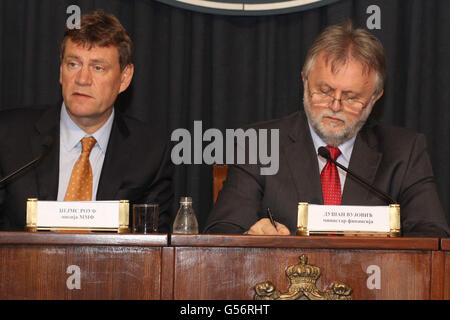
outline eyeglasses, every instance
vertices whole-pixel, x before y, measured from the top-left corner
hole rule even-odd
[[[373,97],[366,103],[352,97],[342,97],[341,99],[337,99],[326,92],[318,91],[320,92],[313,92],[310,90],[308,80],[306,80],[307,88],[308,88],[309,96],[311,99],[311,103],[317,106],[322,107],[327,107],[333,104],[336,99],[344,108],[352,109],[355,110],[360,111],[368,106],[371,102]]]

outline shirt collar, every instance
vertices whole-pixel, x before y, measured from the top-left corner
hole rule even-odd
[[[341,155],[346,162],[349,163],[352,152],[356,138],[356,136],[337,146],[341,150]],[[326,147],[327,145],[317,134],[308,121],[308,124],[314,144],[315,150],[319,150],[317,149],[322,146]]]
[[[68,153],[77,146],[82,138],[92,136],[97,140],[96,146],[97,144],[102,152],[102,153],[106,153],[106,151],[111,131],[114,118],[114,107],[111,114],[111,115],[102,127],[94,133],[90,135],[85,132],[75,124],[68,114],[64,102],[63,102],[61,111],[60,126],[60,131],[61,141],[63,146]]]

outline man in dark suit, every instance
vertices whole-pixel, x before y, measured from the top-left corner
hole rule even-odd
[[[132,42],[122,25],[113,15],[102,12],[94,12],[82,16],[80,29],[66,29],[61,47],[60,82],[62,86],[63,104],[56,107],[49,107],[44,110],[30,109],[19,109],[2,112],[0,116],[0,174],[4,176],[45,152],[45,156],[34,166],[22,172],[1,188],[0,201],[0,230],[23,230],[25,224],[26,198],[37,198],[41,200],[128,200],[132,203],[157,202],[160,206],[159,231],[167,232],[169,219],[168,211],[173,198],[172,181],[173,167],[170,160],[170,150],[166,133],[159,125],[147,124],[125,116],[114,110],[114,103],[118,95],[129,87],[134,71],[132,60]],[[81,153],[86,151],[83,142],[87,139],[93,142],[88,154],[88,173],[90,177],[85,184],[75,183],[79,176],[73,169],[81,159]],[[78,187],[84,191],[80,199]]]
[[[385,59],[384,50],[379,40],[361,28],[354,30],[350,22],[328,27],[315,41],[308,53],[302,73],[304,88],[304,110],[283,118],[250,126],[255,129],[279,129],[279,171],[273,175],[260,175],[260,165],[233,165],[229,167],[227,179],[206,224],[205,233],[265,234],[280,235],[295,234],[297,226],[297,202],[318,204],[365,205],[387,205],[386,201],[346,173],[318,155],[317,150],[323,145],[334,152],[337,160],[381,190],[390,195],[400,204],[403,236],[428,236],[445,237],[449,235],[448,225],[438,197],[424,136],[408,130],[380,124],[369,117],[375,102],[382,96],[385,76]],[[272,225],[264,208],[270,208],[276,221],[276,228]],[[325,172],[333,165],[334,175]]]

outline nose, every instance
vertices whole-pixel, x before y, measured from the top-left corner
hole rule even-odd
[[[341,110],[342,108],[342,94],[340,94],[338,93],[337,97],[333,97],[333,101],[332,101],[330,106],[328,107],[335,112],[337,112]]]
[[[329,106],[331,110],[334,110],[332,111],[337,112],[341,110],[342,109],[341,100],[339,99],[334,99],[330,106]]]
[[[78,85],[83,86],[87,86],[91,85],[92,81],[92,76],[88,66],[82,66],[78,72],[76,77],[75,80]]]

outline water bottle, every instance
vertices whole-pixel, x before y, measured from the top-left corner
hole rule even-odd
[[[192,207],[192,197],[180,197],[180,206],[173,224],[173,233],[186,234],[198,234],[198,224],[196,216],[194,211]]]

